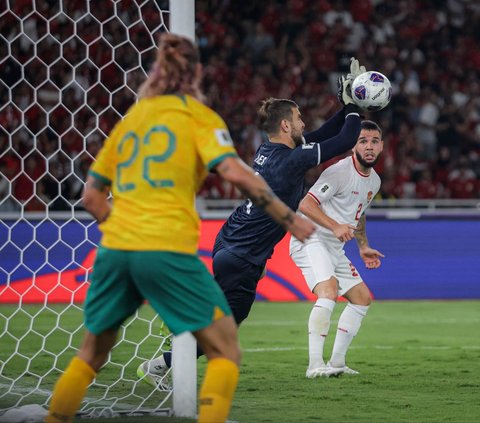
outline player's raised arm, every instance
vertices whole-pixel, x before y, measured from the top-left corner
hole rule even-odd
[[[361,128],[361,119],[359,111],[357,107],[348,105],[345,109],[346,117],[343,125],[339,133],[333,137],[326,140],[321,143],[321,162],[326,162],[334,157],[344,153],[353,148],[357,141]]]
[[[350,60],[350,71],[345,77],[341,77],[338,82],[338,89],[337,96],[343,108],[336,113],[330,118],[319,128],[304,134],[305,140],[308,143],[321,143],[337,135],[343,126],[347,115],[353,112],[358,112],[360,115],[360,109],[352,106],[354,104],[353,99],[351,96],[351,86],[355,78],[366,71],[365,66],[361,65],[357,59],[353,57]]]
[[[254,174],[253,170],[237,158],[227,157],[215,168],[222,177],[236,186],[257,206],[265,210],[275,221],[281,225],[299,240],[304,241],[315,231],[315,227],[313,223],[297,215],[284,203],[276,196],[262,177]]]
[[[360,108],[356,106],[351,98],[346,92],[348,89],[345,84],[345,79],[339,80],[339,98],[344,106],[343,112],[341,113],[343,121],[340,127],[339,122],[340,113],[334,117],[335,123],[329,126],[325,133],[322,128],[304,135],[306,143],[315,142],[319,142],[321,150],[320,162],[326,162],[334,157],[346,152],[354,147],[361,130],[361,121]],[[327,139],[323,139],[327,132],[331,137]],[[334,135],[333,128],[338,128]]]

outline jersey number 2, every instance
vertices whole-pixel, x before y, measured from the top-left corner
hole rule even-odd
[[[360,203],[357,209],[356,215],[355,216],[355,220],[358,221],[360,220],[363,204],[361,203]]]
[[[161,125],[152,127],[145,135],[142,140],[143,145],[150,145],[152,134],[162,133],[167,135],[167,149],[161,154],[145,156],[143,160],[143,168],[142,177],[153,187],[170,187],[174,186],[174,182],[169,179],[155,179],[150,176],[150,163],[160,163],[166,161],[174,152],[176,148],[176,138],[173,132],[165,126]],[[131,154],[125,161],[121,162],[117,165],[117,176],[116,181],[118,190],[122,192],[129,191],[135,189],[135,183],[131,182],[121,182],[121,176],[122,170],[130,167],[134,162],[139,152],[140,146],[140,140],[136,132],[130,131],[123,137],[118,146],[118,153],[121,153],[125,143],[129,142],[133,142],[133,146]]]

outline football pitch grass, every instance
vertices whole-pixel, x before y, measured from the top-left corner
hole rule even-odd
[[[240,330],[240,341],[244,352],[239,384],[230,415],[230,420],[242,423],[273,422],[277,423],[328,422],[393,422],[480,422],[480,301],[416,301],[408,302],[380,301],[373,304],[347,357],[347,364],[361,373],[356,376],[344,375],[337,378],[306,379],[305,372],[308,362],[307,333],[306,325],[311,307],[311,303],[256,303],[249,318],[245,321]],[[339,302],[332,317],[332,326],[326,344],[326,358],[331,352],[338,317],[345,304]],[[193,422],[189,419],[154,417],[129,417],[112,421],[167,422]],[[12,347],[2,334],[0,341],[0,361],[5,362]],[[2,305],[0,333],[4,333],[6,318],[15,308]],[[29,322],[16,319],[17,331],[28,326]],[[82,318],[78,311],[71,315],[73,327]],[[202,357],[199,361],[199,376],[203,375],[206,360]],[[128,366],[127,370],[134,374],[139,361]],[[82,421],[107,422],[113,419],[92,419]],[[100,375],[108,381],[108,367]],[[144,307],[147,315],[152,312],[148,307]],[[152,355],[158,346],[151,345]],[[50,382],[44,389],[51,389]],[[48,372],[48,360],[44,370]]]

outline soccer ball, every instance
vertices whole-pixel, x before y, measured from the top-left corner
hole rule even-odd
[[[377,111],[382,109],[388,105],[391,99],[392,90],[390,82],[386,76],[379,72],[375,71],[368,71],[356,77],[352,84],[351,92],[353,100],[357,106],[364,110],[371,111]]]

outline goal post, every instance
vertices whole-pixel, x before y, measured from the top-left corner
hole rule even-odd
[[[83,303],[100,234],[96,224],[81,208],[80,197],[87,171],[107,134],[135,99],[135,94],[155,56],[158,34],[169,30],[194,39],[194,0],[162,0],[82,2],[32,0],[28,2],[5,1],[0,6],[0,350],[0,413],[29,404],[48,405],[54,383],[79,347],[83,331]],[[137,365],[171,349],[172,339],[162,320],[146,305],[121,327],[117,342],[105,367],[92,384],[79,412],[85,417],[161,413],[192,417],[196,415],[196,348],[193,336],[187,334],[174,341],[173,378],[173,389],[151,387],[136,377]]]
[[[197,401],[197,392],[196,341],[191,333],[185,333],[178,336],[174,337],[172,347],[172,371],[173,393],[173,415],[181,417],[193,417],[196,415]],[[185,36],[192,40],[195,40],[195,0],[170,0],[170,32]]]
[[[192,40],[195,40],[195,0],[170,0],[170,32],[185,36]]]
[[[173,393],[173,415],[180,417],[193,417],[196,415],[197,403],[197,384],[196,347],[196,341],[191,333],[187,332],[174,337],[172,347],[172,371]]]

